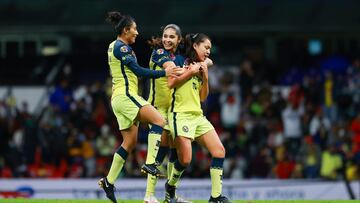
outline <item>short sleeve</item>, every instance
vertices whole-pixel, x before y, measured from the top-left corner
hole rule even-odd
[[[114,56],[118,59],[124,64],[128,64],[133,61],[136,61],[136,59],[130,46],[123,44],[119,46],[116,46],[114,49]]]
[[[155,49],[152,54],[152,57],[151,58],[153,62],[159,66],[162,66],[164,63],[168,61],[172,61],[169,55],[169,54],[170,53],[162,48],[158,49]]]
[[[178,55],[177,54],[174,62],[176,66],[178,66],[182,67],[184,65],[185,61],[185,57],[179,54]]]

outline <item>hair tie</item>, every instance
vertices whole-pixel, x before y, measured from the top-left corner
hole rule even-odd
[[[195,33],[197,34],[192,34],[194,35],[190,37],[194,40],[195,40],[199,34],[200,33]]]

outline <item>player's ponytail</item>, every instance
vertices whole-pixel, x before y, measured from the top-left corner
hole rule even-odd
[[[206,39],[210,40],[210,38],[206,35],[202,33],[197,33],[195,34],[187,34],[185,38],[185,53],[186,57],[190,59],[190,62],[196,62],[198,61],[198,57],[196,51],[193,46],[195,44],[200,44],[200,43],[205,41]]]
[[[162,39],[159,37],[154,37],[154,36],[149,40],[147,40],[148,45],[152,48],[150,49],[157,49],[162,47]]]
[[[114,26],[114,31],[115,29],[116,34],[121,35],[124,29],[124,28],[128,28],[136,21],[130,16],[126,15],[122,15],[120,12],[116,11],[112,11],[107,13],[106,21]]]

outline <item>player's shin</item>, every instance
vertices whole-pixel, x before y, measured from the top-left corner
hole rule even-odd
[[[221,195],[222,191],[222,184],[223,170],[223,166],[224,158],[214,158],[213,156],[210,169],[211,183],[212,183],[211,194],[212,197],[218,197]]]
[[[161,126],[156,125],[152,125],[152,126],[150,129],[148,137],[148,148],[147,153],[146,164],[153,164],[155,163],[155,159],[157,156],[159,149],[161,140],[161,136],[163,129]]]
[[[114,155],[110,170],[108,174],[107,179],[109,183],[114,184],[114,183],[121,171],[121,170],[123,167],[128,155],[128,152],[122,147],[120,147]]]

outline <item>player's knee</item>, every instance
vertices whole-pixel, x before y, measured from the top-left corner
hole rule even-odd
[[[158,120],[153,121],[153,124],[157,125],[163,128],[165,128],[163,127],[167,124],[166,123],[165,119],[161,117],[162,118],[156,119]]]
[[[178,158],[180,163],[182,164],[180,165],[187,166],[190,164],[191,160],[191,156],[182,156]]]
[[[129,137],[128,139],[124,139],[123,143],[124,143],[125,146],[126,144],[126,148],[127,148],[129,152],[133,150],[135,147],[137,143],[137,140],[132,138],[131,136],[129,140]]]
[[[220,146],[222,147],[219,147],[215,150],[214,151],[212,154],[213,157],[224,158],[225,156],[225,152],[226,154],[225,149],[223,145]]]
[[[164,127],[166,124],[166,120],[163,118],[161,118],[159,122],[160,122],[159,126]]]

